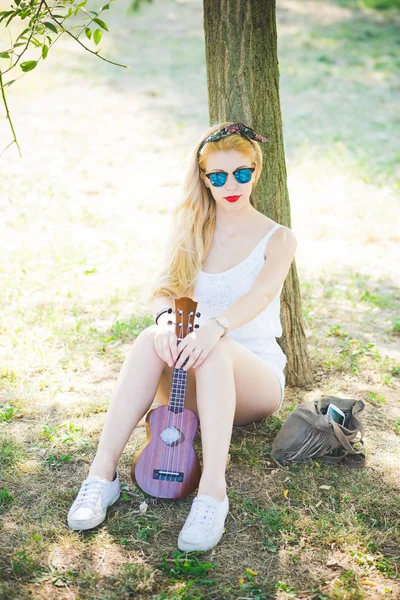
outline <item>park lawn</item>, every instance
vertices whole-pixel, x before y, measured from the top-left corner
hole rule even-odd
[[[282,110],[293,228],[299,243],[296,255],[305,327],[315,380],[311,389],[287,387],[282,411],[264,421],[234,429],[227,472],[230,512],[222,540],[210,553],[179,553],[175,542],[191,505],[191,497],[177,503],[148,497],[133,485],[129,474],[132,457],[145,437],[144,422],[134,431],[119,464],[123,495],[99,528],[79,534],[68,529],[65,517],[93,458],[111,392],[126,353],[140,331],[153,322],[144,298],[147,284],[163,250],[186,156],[208,122],[201,1],[146,3],[138,15],[127,14],[128,1],[114,3],[106,17],[111,33],[103,35],[103,54],[132,68],[126,71],[100,61],[62,38],[45,62],[9,89],[10,106],[24,157],[21,161],[12,148],[0,160],[1,259],[0,314],[0,599],[109,600],[135,598],[172,599],[270,599],[355,600],[399,597],[400,513],[399,276],[395,268],[399,237],[396,225],[399,197],[397,75],[400,67],[397,14],[355,7],[356,2],[306,2],[283,0],[278,6],[278,38]],[[279,468],[270,457],[271,444],[285,419],[299,403],[326,395],[363,399],[367,406],[361,417],[366,427],[367,468],[356,471],[315,462]],[[7,123],[2,119],[0,140],[8,140]],[[201,444],[198,436],[194,443],[201,458]]]

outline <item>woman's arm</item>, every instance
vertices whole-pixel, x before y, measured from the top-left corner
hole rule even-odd
[[[276,295],[283,284],[289,271],[297,246],[297,241],[293,233],[289,228],[280,227],[268,241],[267,245],[268,249],[265,262],[251,289],[241,297],[226,310],[219,315],[228,319],[230,325],[228,331],[238,328],[253,319],[269,305]],[[222,330],[222,329],[216,322],[215,326]]]
[[[169,296],[163,295],[159,295],[154,298],[151,304],[151,311],[153,315],[154,319],[155,319],[158,312],[163,309],[170,307],[174,310],[174,305],[173,301]],[[166,312],[159,317],[158,321],[158,325],[167,324],[168,319],[174,321],[173,315]]]

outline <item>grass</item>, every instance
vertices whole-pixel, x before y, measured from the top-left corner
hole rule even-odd
[[[400,369],[398,273],[393,269],[399,240],[395,225],[399,199],[397,79],[399,63],[397,14],[390,0],[338,0],[334,2],[285,2],[278,5],[278,40],[281,99],[293,227],[300,242],[296,256],[305,329],[315,380],[311,389],[286,387],[283,409],[266,420],[233,430],[227,473],[230,512],[222,542],[208,553],[181,553],[175,542],[191,505],[191,497],[177,503],[149,497],[134,486],[129,476],[130,461],[146,435],[141,421],[119,461],[123,494],[100,527],[79,534],[68,529],[65,517],[94,456],[113,386],[129,347],[152,319],[144,300],[147,286],[162,253],[188,150],[208,121],[201,2],[146,3],[135,17],[128,12],[128,3],[115,3],[107,15],[110,32],[101,42],[108,58],[131,65],[124,71],[81,53],[65,39],[44,64],[9,89],[9,98],[25,161],[8,152],[2,157],[0,181],[1,232],[0,261],[0,600],[105,600],[135,599],[267,600],[350,600],[392,598],[399,596],[399,513],[400,415],[398,397]],[[279,468],[270,456],[272,442],[288,415],[299,403],[325,395],[362,399],[366,406],[361,418],[366,427],[367,467],[359,471],[314,462]],[[201,459],[199,437],[194,444]],[[0,124],[1,140],[8,135]]]

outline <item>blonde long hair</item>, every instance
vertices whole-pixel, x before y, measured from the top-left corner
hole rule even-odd
[[[257,185],[262,169],[262,152],[258,143],[254,140],[250,141],[239,134],[232,134],[216,141],[208,142],[204,145],[197,160],[197,153],[202,141],[207,137],[233,122],[226,121],[215,124],[206,131],[197,142],[189,158],[189,166],[183,184],[183,197],[173,211],[173,227],[160,270],[153,279],[148,297],[149,303],[158,295],[166,295],[172,299],[182,297],[192,297],[194,290],[194,283],[212,242],[215,227],[216,215],[215,201],[211,192],[204,183],[206,158],[216,151],[238,150],[251,159],[255,167],[252,190]],[[254,201],[250,196],[250,202],[254,207]]]

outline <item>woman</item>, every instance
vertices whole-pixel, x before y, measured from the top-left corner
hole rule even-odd
[[[77,530],[93,528],[105,519],[107,508],[119,498],[120,490],[117,463],[133,430],[152,405],[154,398],[161,404],[168,404],[174,366],[188,371],[185,406],[195,412],[200,420],[203,466],[198,492],[178,539],[179,550],[209,550],[221,540],[229,505],[226,490],[225,470],[233,425],[245,425],[262,419],[278,411],[283,401],[286,358],[276,340],[282,333],[280,318],[280,294],[297,246],[296,239],[291,230],[274,222],[256,209],[250,196],[261,174],[262,154],[258,141],[269,141],[241,123],[224,122],[210,128],[194,148],[185,180],[183,199],[175,211],[174,228],[160,273],[152,289],[151,306],[157,322],[140,333],[129,351],[120,371],[106,417],[95,458],[68,515],[68,526]],[[196,322],[200,327],[184,337],[178,346],[174,324],[168,324],[170,316],[166,309],[174,307],[173,299],[187,296],[193,298],[201,315]]]

